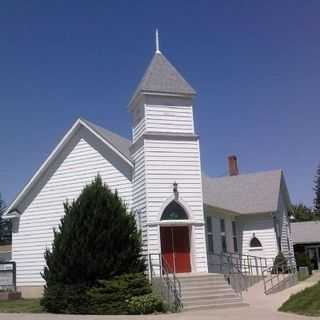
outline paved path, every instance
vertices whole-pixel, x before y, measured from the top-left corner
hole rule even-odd
[[[267,296],[263,295],[263,284],[259,283],[253,287],[245,294],[244,301],[251,305],[247,307],[224,309],[216,309],[197,311],[184,312],[175,314],[140,316],[90,316],[68,315],[38,314],[0,314],[0,320],[85,320],[109,320],[113,319],[118,320],[126,319],[155,320],[173,319],[194,320],[237,320],[241,319],[248,320],[284,320],[288,319],[292,320],[315,319],[320,319],[320,317],[307,317],[278,312],[277,310],[282,303],[287,300],[289,296],[305,288],[314,284],[320,280],[320,273],[315,273],[312,277],[296,285],[281,292]]]

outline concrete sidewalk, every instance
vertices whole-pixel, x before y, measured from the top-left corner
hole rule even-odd
[[[320,281],[320,272],[315,272],[312,276],[304,281],[298,283],[294,286],[274,294],[266,295],[263,292],[264,288],[263,287],[263,282],[261,281],[254,286],[248,290],[248,292],[244,294],[244,302],[247,302],[251,308],[258,309],[266,309],[276,311],[291,295],[296,293],[302,290],[315,284]]]
[[[295,286],[278,293],[266,296],[263,292],[263,283],[260,282],[250,289],[244,296],[244,302],[251,304],[247,307],[224,309],[214,309],[197,311],[183,312],[176,314],[168,314],[141,316],[90,316],[68,315],[40,314],[0,314],[0,320],[73,320],[77,319],[82,320],[95,320],[128,319],[161,320],[167,319],[200,320],[237,320],[241,319],[248,320],[283,320],[288,319],[292,320],[307,319],[320,319],[320,317],[308,317],[278,312],[277,310],[291,295],[300,291],[307,287],[311,286],[320,280],[320,273],[315,273],[311,278],[299,283]]]

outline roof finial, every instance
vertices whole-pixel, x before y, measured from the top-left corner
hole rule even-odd
[[[156,53],[161,53],[159,47],[159,35],[158,30],[157,28],[155,33],[156,39]]]

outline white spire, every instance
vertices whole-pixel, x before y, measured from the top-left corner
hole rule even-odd
[[[161,53],[159,47],[159,35],[158,30],[157,28],[155,33],[156,41],[156,53]]]

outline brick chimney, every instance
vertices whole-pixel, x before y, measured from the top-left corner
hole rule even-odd
[[[235,155],[231,155],[229,156],[228,157],[228,163],[229,175],[231,176],[235,176],[239,175],[239,171],[237,163],[237,157]]]

